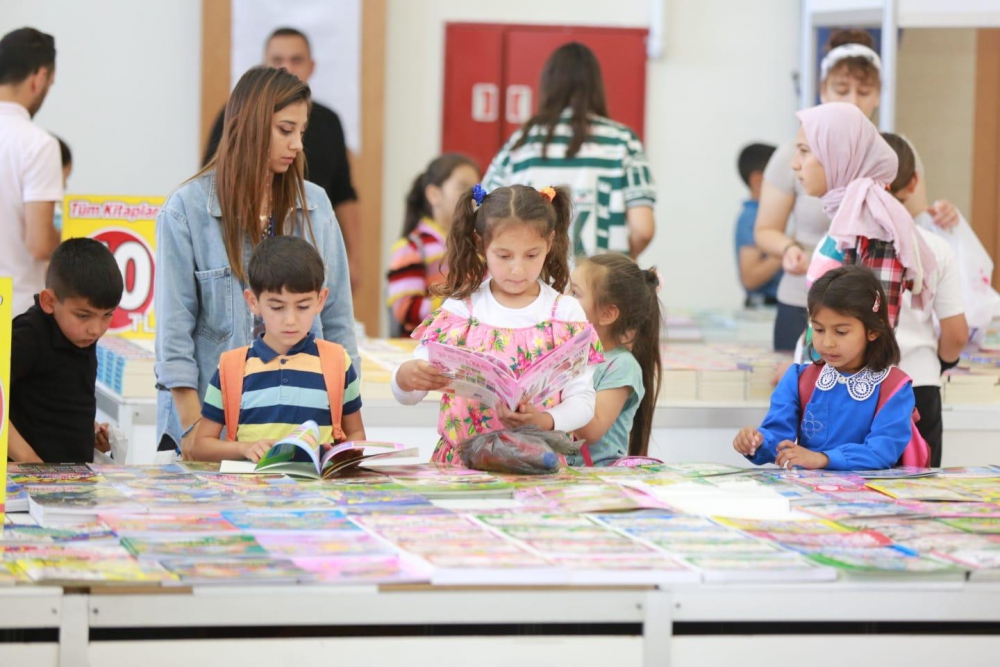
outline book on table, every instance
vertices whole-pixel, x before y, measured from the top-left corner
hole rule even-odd
[[[311,420],[304,423],[285,438],[273,445],[257,463],[246,461],[223,461],[218,472],[225,474],[283,473],[292,476],[313,479],[324,479],[337,476],[346,476],[357,472],[361,464],[382,458],[413,457],[418,455],[417,448],[406,448],[403,444],[371,441],[355,441],[325,446],[320,443],[319,425]]]
[[[592,336],[591,329],[585,329],[557,347],[544,353],[534,361],[529,369],[519,375],[496,357],[466,349],[432,342],[427,344],[428,361],[451,380],[447,390],[461,397],[473,399],[492,407],[502,404],[513,410],[526,403],[537,407],[554,397],[571,382],[585,372],[589,362]]]

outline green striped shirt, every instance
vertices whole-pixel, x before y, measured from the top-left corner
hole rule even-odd
[[[544,126],[534,126],[525,145],[512,149],[523,134],[519,129],[494,158],[483,180],[484,187],[489,191],[499,187],[520,184],[541,188],[548,186],[569,186],[573,197],[574,217],[570,232],[575,256],[591,255],[607,251],[629,253],[629,242],[625,216],[627,209],[639,206],[653,207],[656,195],[653,181],[643,146],[634,132],[624,125],[599,116],[591,116],[590,134],[574,157],[568,159],[564,154],[572,137],[571,114],[567,109],[559,118],[543,159],[541,151],[549,129]]]

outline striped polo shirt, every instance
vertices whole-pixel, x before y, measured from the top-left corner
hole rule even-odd
[[[543,158],[542,149],[549,129],[544,126],[533,126],[526,143],[514,150],[522,135],[522,130],[517,130],[492,161],[482,182],[488,192],[498,187],[520,184],[540,188],[551,186],[569,186],[573,197],[574,218],[571,228],[571,239],[575,256],[591,255],[606,251],[628,253],[630,249],[625,216],[627,209],[640,206],[654,207],[656,194],[644,148],[635,133],[625,125],[597,116],[590,116],[590,133],[575,156],[567,158],[565,154],[572,137],[571,112],[567,110],[560,116]]]
[[[310,334],[283,355],[279,355],[264,342],[262,336],[255,339],[248,350],[244,373],[237,440],[247,442],[265,439],[281,439],[307,420],[313,420],[320,426],[321,442],[333,442],[329,397],[327,393],[314,334]],[[357,413],[362,407],[359,379],[351,363],[350,356],[345,352],[345,367],[343,415]],[[221,424],[225,423],[222,394],[220,388],[219,373],[216,369],[206,392],[202,413],[205,419]]]
[[[393,316],[402,326],[403,334],[409,334],[434,310],[440,306],[444,299],[431,297],[430,288],[445,282],[443,262],[446,248],[446,235],[439,225],[431,219],[424,217],[411,234],[398,240],[393,246],[389,265],[387,305],[392,309]]]

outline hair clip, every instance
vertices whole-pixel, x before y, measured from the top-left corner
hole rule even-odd
[[[881,303],[881,299],[880,295],[876,290],[875,300],[873,305],[872,312],[877,313],[879,312]]]
[[[554,188],[549,186],[539,190],[540,194],[544,197],[551,203],[554,199],[556,195],[556,192]]]
[[[481,206],[487,194],[486,190],[482,187],[481,183],[477,183],[473,188],[472,195],[477,205],[477,206]]]

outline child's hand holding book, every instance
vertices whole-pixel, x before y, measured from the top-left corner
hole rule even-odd
[[[450,379],[431,363],[421,360],[410,360],[401,365],[396,375],[396,382],[400,389],[407,392],[418,391],[440,391],[448,386]]]
[[[253,442],[240,443],[241,451],[243,457],[253,462],[259,461],[277,441],[272,439],[270,440],[261,440]]]

